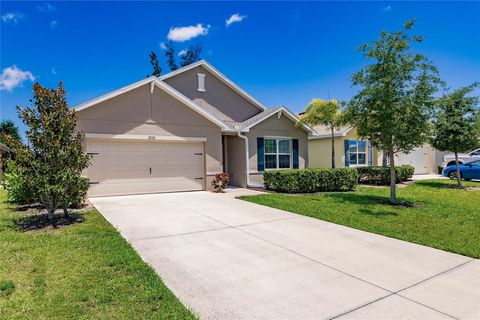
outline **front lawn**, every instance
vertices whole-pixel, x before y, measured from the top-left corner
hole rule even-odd
[[[5,190],[0,190],[0,319],[186,319],[195,319],[192,313],[183,306],[162,282],[151,267],[145,264],[132,248],[108,222],[95,210],[84,213],[85,222],[48,230],[22,232],[13,221],[25,215],[12,205],[5,204]]]
[[[420,181],[397,190],[399,200],[417,204],[416,208],[396,207],[382,204],[383,201],[388,200],[389,188],[359,186],[355,192],[335,193],[327,193],[311,195],[268,194],[253,196],[245,196],[240,199],[260,204],[367,231],[428,246],[480,259],[480,190],[460,190],[449,188],[457,182],[447,180]],[[464,185],[479,188],[480,183],[471,182]]]

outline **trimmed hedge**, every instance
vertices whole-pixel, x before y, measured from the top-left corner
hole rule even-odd
[[[308,193],[332,191],[347,191],[355,189],[358,182],[358,170],[348,168],[332,169],[314,169],[273,170],[265,171],[263,175],[265,188],[273,191],[285,193]]]
[[[357,168],[359,175],[359,183],[365,184],[378,185],[390,185],[390,167],[374,166],[369,167],[359,167]],[[396,167],[396,182],[405,181],[412,177],[414,173],[414,166],[405,165]]]

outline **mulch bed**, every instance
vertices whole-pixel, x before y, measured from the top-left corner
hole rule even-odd
[[[85,219],[84,215],[80,213],[71,213],[66,217],[63,212],[54,215],[53,219],[49,219],[47,214],[43,214],[31,215],[16,219],[14,222],[16,226],[20,228],[21,231],[34,231],[44,229],[56,229],[60,227],[83,222]]]

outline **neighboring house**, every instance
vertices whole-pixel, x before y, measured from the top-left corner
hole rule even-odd
[[[359,139],[354,128],[344,126],[334,131],[335,151],[335,164],[337,168],[348,167],[379,165],[378,161],[379,157],[377,150],[371,146],[369,141]],[[331,130],[323,126],[317,126],[313,129],[318,133],[309,137],[309,161],[310,167],[316,168],[331,167]],[[381,157],[380,162],[381,165]]]
[[[10,151],[10,150],[5,144],[0,142],[0,182],[4,181],[3,180],[4,174],[4,170],[5,162],[8,156],[8,154]]]
[[[346,167],[371,166],[382,165],[383,159],[383,152],[371,146],[369,141],[359,139],[355,129],[347,126],[344,126],[339,129],[334,131],[336,162],[336,168]],[[396,154],[395,165],[412,165],[415,169],[415,174],[420,174],[437,173],[437,166],[441,164],[443,153],[435,149],[428,145],[412,150],[409,154],[402,153]],[[331,134],[330,130],[322,126],[313,127],[318,134],[309,137],[309,163],[310,167],[331,167]]]
[[[264,170],[280,168],[303,168],[307,166],[308,152],[308,134],[314,132],[308,126],[296,127],[297,116],[284,107],[268,109],[209,64],[202,60],[160,77],[150,77],[79,105],[75,108],[78,116],[78,129],[86,133],[86,151],[93,156],[92,163],[85,173],[90,179],[91,185],[89,196],[201,190],[210,189],[212,179],[218,172],[228,172],[231,178],[231,184],[242,187],[262,185]]]

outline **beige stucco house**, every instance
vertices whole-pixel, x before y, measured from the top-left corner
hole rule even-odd
[[[92,163],[85,173],[91,180],[89,196],[201,190],[208,190],[215,173],[228,172],[233,185],[244,187],[262,185],[264,170],[282,168],[305,168],[308,163],[308,134],[315,132],[307,126],[295,127],[298,117],[285,107],[267,108],[208,63],[203,60],[159,77],[150,77],[79,105],[75,109],[78,116],[78,129],[83,131],[86,137],[85,148],[92,157]]]
[[[382,165],[383,157],[383,152],[371,146],[369,140],[363,140],[358,137],[355,128],[344,126],[334,131],[334,138],[336,158],[335,164],[337,168],[345,167],[372,166]],[[441,165],[443,153],[428,145],[412,150],[410,154],[398,153],[395,160],[396,165],[412,165],[415,169],[415,174],[432,174],[437,172],[437,166]],[[309,163],[310,167],[326,168],[331,167],[331,134],[330,130],[322,126],[313,127],[318,134],[309,137]]]

